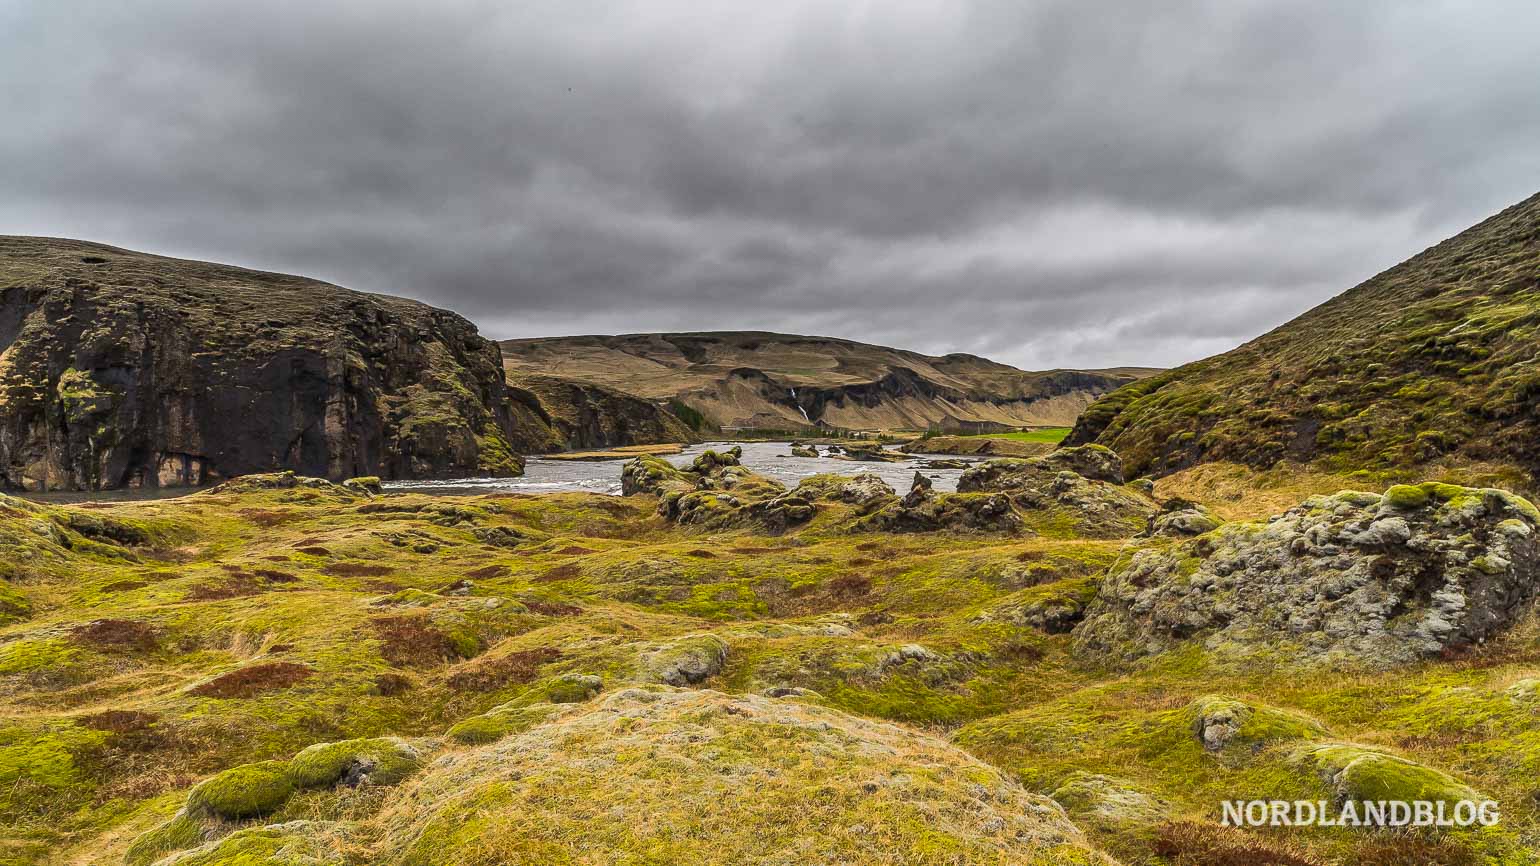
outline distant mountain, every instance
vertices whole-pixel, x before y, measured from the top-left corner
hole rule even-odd
[[[356,292],[311,279],[150,255],[83,241],[0,236],[0,488],[51,489],[181,486],[247,473],[285,468],[330,479],[375,474],[395,478],[519,472],[523,463],[510,446],[516,436],[498,348],[460,316],[413,301]]]
[[[1131,473],[1167,473],[1203,461],[1229,460],[1265,468],[1284,458],[1321,461],[1343,468],[1411,466],[1440,459],[1493,461],[1517,466],[1534,478],[1540,469],[1540,197],[1534,196],[1390,269],[1238,349],[1130,384],[1093,404],[1080,419],[1069,442],[1097,442],[1118,449]]]
[[[758,332],[706,332],[539,338],[502,341],[504,362],[511,376],[540,373],[614,388],[653,401],[682,405],[720,426],[789,429],[818,425],[857,429],[898,429],[959,428],[971,425],[1069,425],[1095,397],[1154,371],[1144,369],[1024,371],[972,355],[954,354],[940,357],[839,339]]]

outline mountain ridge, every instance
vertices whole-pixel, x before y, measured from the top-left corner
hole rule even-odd
[[[532,370],[605,385],[651,400],[682,402],[720,426],[797,428],[818,425],[852,428],[922,429],[976,424],[1005,426],[1068,425],[1091,397],[1152,371],[1125,367],[1110,371],[1065,369],[1031,372],[967,353],[938,356],[840,338],[753,331],[698,331],[528,338],[500,341],[509,374]]]

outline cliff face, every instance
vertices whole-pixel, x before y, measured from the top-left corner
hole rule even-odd
[[[155,256],[71,240],[0,237],[0,486],[33,490],[195,485],[234,475],[284,468],[332,478],[374,474],[390,478],[519,473],[522,463],[510,448],[512,424],[497,347],[458,315],[402,299],[364,294],[309,279]]]
[[[652,400],[678,400],[717,425],[790,429],[820,425],[852,428],[953,429],[983,426],[1068,425],[1095,398],[1152,371],[1141,370],[1028,372],[971,355],[957,354],[940,357],[838,339],[757,332],[716,332],[544,338],[503,341],[504,359],[511,375],[536,371],[584,382],[605,385]]]
[[[515,443],[519,450],[532,453],[574,449],[608,448],[629,445],[700,441],[699,436],[678,418],[654,402],[591,383],[534,374],[521,374],[509,376],[509,391],[520,437]]]

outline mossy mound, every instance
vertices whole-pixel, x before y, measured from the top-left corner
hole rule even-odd
[[[386,809],[381,861],[406,866],[446,863],[569,862],[597,856],[681,863],[859,862],[866,864],[1105,864],[1051,800],[1025,791],[997,771],[944,743],[918,733],[791,701],[705,692],[654,692],[631,689],[613,694],[597,705],[429,770],[401,794],[422,805],[408,813]]]
[[[1269,707],[1254,705],[1221,696],[1207,695],[1194,700],[1186,709],[1194,736],[1207,752],[1221,752],[1232,750],[1242,752],[1255,751],[1270,743],[1276,742],[1320,738],[1325,732],[1320,724],[1306,717]]]
[[[1316,771],[1332,791],[1338,802],[1417,801],[1443,802],[1452,805],[1460,801],[1478,801],[1482,799],[1476,791],[1444,772],[1381,750],[1352,744],[1330,743],[1299,748],[1290,759],[1298,766]]]
[[[240,766],[224,771],[201,783],[188,794],[187,809],[193,814],[207,813],[221,818],[232,819],[252,817],[274,811],[292,795],[296,786],[288,771],[286,763],[281,761],[271,761]]]
[[[313,745],[299,752],[287,764],[286,773],[294,785],[301,788],[328,786],[340,783],[348,785],[394,785],[421,767],[423,757],[418,749],[400,738],[386,737],[343,741]]]

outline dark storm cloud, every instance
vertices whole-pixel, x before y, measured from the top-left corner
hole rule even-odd
[[[679,329],[753,328],[839,335],[932,351],[971,351],[1030,367],[1175,363],[1229,348],[1540,187],[1540,62],[1530,37],[1540,19],[1532,3],[1206,1],[1161,3],[896,0],[869,3],[529,2],[58,2],[0,1],[0,232],[64,235],[322,277],[354,288],[403,294],[460,310],[493,336]]]

